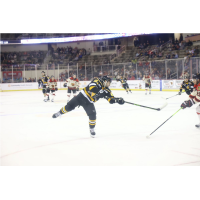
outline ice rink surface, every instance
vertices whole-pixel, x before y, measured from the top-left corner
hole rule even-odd
[[[198,118],[196,112],[196,105],[189,109],[181,110],[160,128],[149,139],[145,138],[179,109],[182,102],[188,99],[188,95],[184,94],[167,100],[168,104],[162,111],[156,111],[128,104],[121,105],[117,104],[110,104],[104,99],[100,99],[95,105],[97,113],[96,138],[91,138],[89,131],[88,118],[82,107],[77,108],[73,111],[62,116],[61,118],[53,119],[52,115],[63,107],[66,103],[67,97],[66,90],[60,90],[56,93],[55,102],[43,102],[43,96],[41,91],[5,92],[0,92],[0,121],[1,125],[0,146],[0,164],[4,166],[185,166],[200,165],[200,130],[194,127],[198,122]],[[165,102],[161,97],[167,98],[178,93],[175,92],[157,92],[153,91],[151,95],[145,95],[145,91],[132,91],[132,94],[128,94],[124,91],[113,91],[114,96],[121,97],[126,101],[157,108],[163,105]]]

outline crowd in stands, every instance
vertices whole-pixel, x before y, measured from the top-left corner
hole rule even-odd
[[[26,52],[1,52],[1,63],[4,64],[13,64],[11,65],[21,64],[23,61],[27,63],[25,64],[42,64],[46,55],[45,54],[43,51],[30,51]]]
[[[55,51],[52,47],[51,55],[52,55],[51,61],[50,59],[49,64],[50,69],[59,64],[67,64],[69,63],[64,63],[64,59],[68,59],[69,62],[77,61],[81,60],[83,56],[88,55],[90,55],[91,51],[89,48],[87,52],[86,49],[82,48],[83,49],[78,49],[77,47],[73,48],[71,46],[67,47],[69,46],[66,47],[58,47]]]

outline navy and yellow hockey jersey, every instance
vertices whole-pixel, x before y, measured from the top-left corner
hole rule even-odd
[[[182,92],[182,89],[186,89],[184,90],[186,91],[190,90],[188,91],[192,92],[194,88],[194,83],[193,82],[189,80],[188,82],[183,81],[182,86],[181,84],[180,92]]]
[[[121,78],[117,79],[116,77],[116,81],[120,81],[122,85],[123,84],[126,84],[127,83],[127,79],[125,78]]]
[[[83,89],[81,92],[88,100],[90,103],[94,103],[94,102],[98,101],[99,97],[100,98],[109,97],[106,99],[110,102],[108,103],[112,103],[112,99],[114,99],[114,97],[111,91],[108,87],[104,87],[103,85],[103,81],[100,79],[98,78],[96,78],[84,88]],[[96,98],[97,96],[98,98]]]
[[[49,77],[45,75],[43,76],[42,77],[42,81],[43,85],[46,85],[49,79]]]

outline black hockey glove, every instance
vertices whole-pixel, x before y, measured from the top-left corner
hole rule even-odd
[[[126,102],[122,99],[124,98],[119,98],[115,101],[121,105],[122,105]]]
[[[97,94],[92,97],[93,99],[94,97],[95,102],[99,100],[100,96],[101,95]]]
[[[59,88],[55,87],[55,91],[58,91],[58,89]]]
[[[65,82],[64,87],[67,87],[67,83],[66,84]]]
[[[196,103],[192,100],[194,99],[189,99],[191,100],[185,101],[181,104],[181,106],[184,110],[186,107],[190,107],[194,104]]]

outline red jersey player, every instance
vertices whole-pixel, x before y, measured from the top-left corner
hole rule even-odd
[[[55,93],[57,85],[57,82],[55,78],[54,77],[53,75],[48,83],[49,89],[48,91],[51,92],[51,93],[52,96],[51,101],[54,102]],[[47,101],[48,100],[44,101],[47,102]]]
[[[183,102],[181,105],[181,106],[184,110],[186,107],[190,107],[194,105],[195,104],[196,104],[200,103],[200,74],[197,74],[196,76],[196,80],[192,81],[194,82],[194,89],[192,93],[190,94],[189,99],[189,100]],[[199,119],[199,124],[195,125],[197,128],[200,128],[200,104],[196,107],[196,111]]]
[[[76,75],[73,75],[73,77],[68,78],[64,84],[65,87],[66,83],[68,87],[68,91],[67,94],[68,98],[67,102],[69,102],[71,94],[71,92],[73,92],[73,96],[76,96],[77,88],[79,88],[79,81],[76,77]]]

